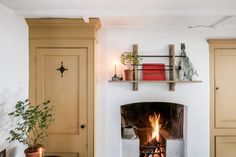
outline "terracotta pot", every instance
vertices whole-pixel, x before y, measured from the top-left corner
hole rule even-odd
[[[31,152],[33,153],[29,152],[29,148],[28,148],[24,151],[25,155],[25,157],[43,157],[44,152],[45,150],[43,146],[40,147],[36,149],[38,151],[36,152]]]
[[[35,152],[33,153],[25,153],[25,156],[28,157],[40,157],[40,156],[39,152]]]
[[[133,70],[132,70],[126,69],[128,70],[124,70],[125,78],[126,81],[130,81],[133,80]]]

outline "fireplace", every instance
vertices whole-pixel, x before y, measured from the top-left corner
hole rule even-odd
[[[123,151],[123,157],[129,156],[140,157],[184,157],[184,142],[183,138],[184,122],[184,106],[179,104],[174,103],[160,102],[143,102],[137,103],[128,104],[121,106],[121,132],[123,144]],[[126,155],[124,152],[129,152]],[[136,146],[138,148],[132,148]],[[134,152],[131,151],[134,150]]]
[[[6,157],[6,149],[5,149],[1,151],[0,152],[0,157]]]

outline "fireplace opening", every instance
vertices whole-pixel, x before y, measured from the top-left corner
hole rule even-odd
[[[174,153],[176,157],[184,157],[183,148],[184,148],[183,141],[183,134],[184,112],[184,106],[179,104],[174,103],[160,102],[143,102],[141,103],[134,103],[121,106],[121,129],[122,139],[131,140],[137,139],[140,141],[138,142],[139,146],[138,151],[139,157],[170,157]],[[126,146],[125,149],[133,150]],[[132,147],[132,144],[129,146]]]

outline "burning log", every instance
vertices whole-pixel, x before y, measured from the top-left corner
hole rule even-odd
[[[174,137],[165,129],[161,128],[160,131],[160,135],[163,136],[164,139],[171,139]]]
[[[165,157],[165,145],[156,140],[156,138],[153,138],[153,139],[149,141],[149,142],[144,145],[140,147],[141,153],[142,154],[141,157]]]
[[[157,141],[156,138],[153,138],[152,140],[148,142],[145,146],[159,146],[160,144],[161,143]]]
[[[149,121],[152,128],[151,135],[151,140],[149,137],[149,141],[144,145],[140,147],[140,151],[141,157],[165,157],[165,146],[161,143],[165,143],[165,139],[164,141],[160,133],[160,127],[161,129],[160,120],[160,114],[158,114],[154,113],[154,114],[149,116]]]

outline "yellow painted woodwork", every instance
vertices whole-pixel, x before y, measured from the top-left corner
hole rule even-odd
[[[90,23],[84,23],[82,19],[26,19],[29,26],[30,52],[29,57],[30,69],[30,93],[29,98],[32,103],[39,103],[50,98],[51,104],[55,106],[54,115],[55,121],[49,130],[49,137],[47,138],[45,143],[47,155],[57,155],[65,157],[94,157],[94,91],[95,74],[94,65],[96,30],[100,27],[100,23],[98,19],[90,19]],[[63,66],[68,70],[63,72],[63,77],[61,77],[61,73],[57,70],[61,66],[61,62],[63,62]],[[79,126],[85,125],[84,130]]]
[[[235,84],[236,76],[235,72],[236,66],[236,39],[210,39],[208,40],[210,51],[210,153],[211,157],[232,157],[236,156],[236,150],[235,152],[236,144],[236,116],[235,112],[236,108],[236,99],[235,95],[236,89],[236,82]]]
[[[235,112],[236,108],[236,99],[235,95],[236,85],[235,81],[236,79],[236,75],[235,71],[236,67],[236,49],[215,49],[215,102],[215,127],[218,128],[236,128],[236,116]]]
[[[216,137],[216,157],[235,157],[236,151],[236,137],[226,137],[218,136],[220,137]]]

